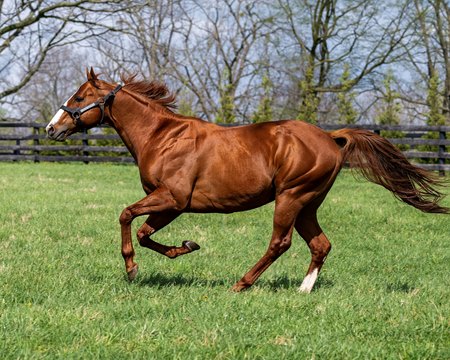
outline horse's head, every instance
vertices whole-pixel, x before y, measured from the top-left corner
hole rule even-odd
[[[61,107],[46,127],[48,137],[53,140],[62,141],[72,134],[101,124],[105,117],[105,109],[109,109],[116,94],[121,89],[121,84],[111,91],[111,85],[98,79],[92,68],[87,73],[87,80]]]

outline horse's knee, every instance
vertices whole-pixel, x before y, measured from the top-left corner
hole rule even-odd
[[[122,225],[127,225],[131,224],[133,217],[131,211],[127,208],[125,208],[122,212],[119,218],[119,223]]]
[[[131,259],[134,257],[135,253],[133,246],[122,246],[121,253],[123,258],[127,261],[127,259]]]

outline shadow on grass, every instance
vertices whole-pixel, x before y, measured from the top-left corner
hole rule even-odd
[[[300,286],[301,280],[297,278],[292,278],[285,275],[272,280],[268,280],[260,279],[255,283],[257,284],[261,287],[269,288],[273,291],[277,291],[282,289],[286,289],[295,288]]]
[[[333,280],[331,279],[326,278],[322,277],[319,277],[312,291],[314,292],[315,290],[324,289],[329,289],[333,288],[335,284]]]
[[[417,289],[416,288],[410,284],[409,284],[405,282],[395,282],[397,283],[392,283],[388,284],[386,288],[388,292],[395,292],[410,293]]]
[[[197,286],[202,287],[230,287],[234,284],[228,279],[218,279],[212,280],[202,279],[191,276],[185,276],[180,274],[168,275],[157,272],[140,279],[141,280],[136,281],[136,285],[146,287],[146,286],[155,287],[170,287],[174,286],[183,287],[193,287]],[[284,289],[297,289],[300,285],[303,279],[295,278],[291,278],[287,276],[283,276],[273,280],[268,280],[260,279],[254,284],[268,289],[275,292]],[[319,277],[312,291],[316,291],[320,289],[328,289],[334,287],[334,280]]]
[[[273,280],[267,281],[263,279],[258,280],[257,284],[261,286],[270,288],[272,291],[276,291],[284,289],[298,289],[303,281],[303,278],[291,277],[285,275]],[[328,289],[334,287],[334,282],[330,279],[319,277],[313,288],[313,292],[323,288],[324,289]]]
[[[191,276],[187,277],[179,274],[173,275],[167,275],[159,273],[154,273],[136,282],[138,286],[166,287],[176,286],[183,287],[199,286],[203,287],[207,287],[226,286],[227,282],[224,280],[209,280],[196,278]]]

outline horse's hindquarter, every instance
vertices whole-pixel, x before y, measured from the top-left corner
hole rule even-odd
[[[284,189],[297,186],[303,175],[310,174],[312,169],[322,166],[327,174],[335,168],[337,147],[328,135],[315,127],[296,121],[284,121],[232,128],[215,128],[204,139],[199,149],[201,153],[197,159],[197,174],[188,211],[208,211],[229,212],[250,209],[263,205],[273,200],[277,192]],[[314,175],[309,177],[308,181],[314,181]]]
[[[319,192],[323,190],[321,184],[325,187],[331,186],[335,177],[340,169],[342,161],[342,155],[339,147],[329,135],[319,128],[310,124],[299,121],[283,121],[278,129],[279,134],[278,139],[279,146],[277,150],[276,161],[279,167],[275,182],[277,188],[277,192],[296,188],[302,191],[310,191]]]

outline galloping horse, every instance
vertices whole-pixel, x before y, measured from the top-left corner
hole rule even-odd
[[[154,241],[149,237],[185,212],[205,213],[210,212],[228,213],[256,208],[275,200],[272,236],[266,254],[231,288],[237,292],[250,287],[271,264],[290,247],[294,228],[306,242],[311,252],[311,263],[299,290],[303,292],[311,291],[331,246],[317,220],[317,210],[325,198],[341,168],[346,161],[353,167],[359,169],[368,180],[383,186],[404,202],[424,212],[447,214],[450,210],[437,204],[443,195],[434,187],[440,183],[434,176],[411,164],[400,151],[385,139],[369,131],[344,129],[328,133],[312,125],[299,121],[277,121],[237,127],[226,128],[194,118],[180,115],[173,111],[175,99],[165,85],[155,82],[137,81],[135,77],[122,78],[124,85],[114,85],[99,79],[92,68],[87,73],[87,80],[56,114],[46,128],[49,138],[62,141],[75,132],[94,127],[104,122],[115,129],[134,158],[139,168],[142,186],[147,195],[141,200],[125,208],[120,215],[123,257],[129,280],[134,280],[139,266],[135,263],[130,224],[138,216],[149,215],[136,234],[140,245],[172,258],[200,249],[194,241],[184,241],[181,246],[167,246]]]

